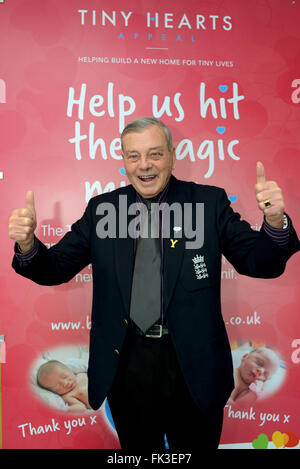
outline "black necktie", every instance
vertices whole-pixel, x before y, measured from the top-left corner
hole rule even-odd
[[[131,298],[130,317],[134,322],[144,333],[160,318],[161,308],[161,265],[160,242],[159,237],[154,237],[150,235],[154,233],[156,227],[153,226],[154,221],[154,213],[151,218],[151,202],[147,200],[146,203],[148,208],[147,213],[142,213],[140,231],[140,239],[138,240],[133,278]]]

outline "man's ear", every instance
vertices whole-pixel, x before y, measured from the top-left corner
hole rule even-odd
[[[124,161],[125,157],[124,159],[124,153],[122,149],[121,154]],[[126,175],[126,170],[124,166],[123,170],[124,168],[124,172],[121,174]]]
[[[174,170],[176,165],[176,151],[175,146],[172,151],[172,170]]]

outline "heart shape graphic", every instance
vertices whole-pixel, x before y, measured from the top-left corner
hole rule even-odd
[[[258,435],[258,437],[252,441],[252,445],[254,449],[267,449],[268,445],[268,439],[267,435],[262,433],[263,434]]]
[[[236,196],[238,195],[229,195],[229,200],[232,202],[236,202],[238,197]]]
[[[275,431],[272,435],[272,440],[276,447],[277,448],[285,446],[288,441],[289,441],[289,437],[286,433],[282,433],[279,431]]]
[[[219,85],[219,90],[223,93],[224,93],[228,90],[228,86],[226,85]]]
[[[284,445],[287,447],[293,447],[297,446],[299,442],[299,438],[292,432],[286,432],[286,434],[288,437],[288,442]]]
[[[226,128],[224,127],[218,126],[216,129],[219,134],[223,134],[225,132]]]

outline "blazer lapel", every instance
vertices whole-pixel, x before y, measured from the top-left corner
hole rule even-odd
[[[128,215],[128,209],[131,204],[135,203],[135,192],[132,186],[127,186],[125,194],[119,194],[122,195],[127,195],[126,199],[120,199],[120,196],[116,202],[117,224],[117,237],[114,244],[115,248],[115,265],[118,282],[126,311],[129,313],[131,288],[134,265],[134,250],[135,242],[133,238],[128,235],[128,225],[135,217],[135,215]],[[127,230],[127,235],[124,237],[119,237],[120,229]]]
[[[172,297],[183,259],[183,255],[185,250],[185,242],[183,221],[182,219],[181,226],[178,226],[172,215],[170,218],[170,237],[163,238],[163,277],[164,299],[163,310],[166,311]],[[170,185],[167,200],[168,205],[170,206],[174,203],[178,203],[182,206],[184,201],[180,193],[179,182],[174,176],[171,176]]]

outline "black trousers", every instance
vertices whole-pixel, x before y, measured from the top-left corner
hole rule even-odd
[[[127,450],[152,450],[165,451],[164,435],[166,435],[169,449],[174,450],[215,451],[218,446],[221,434],[223,419],[223,411],[218,412],[216,416],[208,417],[203,415],[191,396],[183,378],[172,343],[169,333],[160,338],[149,338],[136,334],[130,327],[128,332],[120,358],[118,370],[111,390],[108,396],[108,401],[122,449]]]

